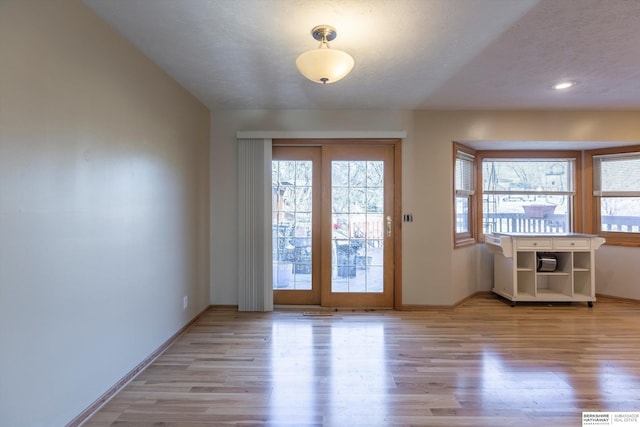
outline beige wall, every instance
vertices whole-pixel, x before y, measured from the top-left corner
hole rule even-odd
[[[453,207],[452,198],[452,141],[496,140],[500,141],[607,141],[630,142],[640,141],[640,112],[585,112],[577,111],[555,112],[527,111],[516,112],[470,111],[463,112],[445,111],[253,111],[216,111],[212,112],[212,228],[211,304],[237,304],[236,277],[236,249],[233,244],[237,234],[237,169],[236,132],[253,130],[276,131],[389,131],[406,130],[407,138],[403,144],[403,181],[402,212],[414,214],[414,222],[403,224],[403,304],[452,305],[479,290],[490,291],[492,282],[492,256],[480,245],[454,250],[452,238]],[[606,263],[615,259],[616,274],[605,279],[598,273],[597,292],[623,297],[637,298],[640,288],[636,279],[638,270],[632,265],[639,249],[627,248],[604,248],[597,255],[597,271],[608,271]],[[531,142],[531,148],[536,149],[536,142]]]
[[[614,146],[618,143],[640,142],[640,111],[562,111],[548,112],[536,111],[502,112],[483,111],[479,112],[418,112],[416,121],[425,125],[423,135],[434,143],[446,145],[452,140],[459,141],[529,141],[532,149],[536,149],[536,141],[605,141]],[[640,282],[636,280],[638,269],[633,260],[637,258],[638,248],[603,247],[596,254],[596,292],[619,297],[637,299],[640,294]],[[471,289],[490,291],[492,284],[492,257],[482,245],[452,250],[451,264],[452,272],[452,304],[466,297]],[[451,197],[452,183],[450,178],[448,195],[443,193],[440,198],[448,197],[449,218],[453,218]],[[610,270],[614,264],[616,274],[605,276],[604,272]],[[438,158],[442,162],[446,162],[445,153]],[[449,161],[449,175],[451,172],[451,162]],[[469,284],[475,279],[474,285]]]
[[[102,22],[79,1],[39,1],[18,0],[0,2],[0,268],[0,426],[61,426],[70,421],[209,304],[209,111]],[[184,295],[189,296],[190,308],[183,310]]]
[[[348,131],[391,131],[412,129],[412,113],[400,111],[344,111],[276,110],[243,110],[241,111],[212,111],[211,116],[211,197],[212,202],[211,243],[211,303],[217,305],[236,305],[238,301],[237,280],[238,275],[237,258],[238,214],[237,183],[238,177],[236,132],[241,131],[282,130],[289,131],[321,131],[325,130]]]

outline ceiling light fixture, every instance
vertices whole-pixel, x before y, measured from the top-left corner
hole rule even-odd
[[[563,81],[558,83],[553,86],[553,89],[558,90],[564,90],[572,87],[577,83],[574,81]]]
[[[354,65],[354,60],[348,53],[334,49],[330,49],[329,42],[335,39],[337,35],[335,27],[327,25],[320,25],[313,28],[311,33],[314,39],[320,41],[320,46],[316,49],[304,52],[296,60],[296,65],[299,71],[307,78],[315,82],[324,84],[336,82],[343,78],[350,72]]]

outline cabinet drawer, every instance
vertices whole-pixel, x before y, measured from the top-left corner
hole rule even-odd
[[[531,238],[529,239],[517,239],[516,245],[517,249],[552,249],[552,238]]]
[[[571,239],[555,239],[553,243],[554,249],[590,249],[590,243],[589,239],[583,238],[573,238]]]

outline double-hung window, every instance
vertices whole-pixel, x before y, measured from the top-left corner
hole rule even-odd
[[[608,243],[640,243],[640,150],[635,146],[633,151],[626,150],[613,153],[606,153],[610,150],[593,151],[589,153],[591,157],[593,174],[592,179],[593,188],[592,196],[594,232],[606,236]]]
[[[475,156],[473,151],[457,145],[454,148],[455,155],[454,176],[454,193],[455,203],[454,207],[455,219],[455,239],[454,246],[460,246],[475,243],[474,228],[475,211],[474,206],[475,184]]]
[[[552,152],[478,152],[481,159],[482,193],[481,209],[482,234],[491,233],[560,234],[574,231],[574,216],[576,193],[576,172],[579,160],[579,153],[569,152],[556,153]]]
[[[491,150],[478,152],[454,142],[454,226],[456,247],[482,240],[486,233],[555,234],[586,232],[603,236],[610,245],[640,246],[640,145],[606,148],[584,151]]]

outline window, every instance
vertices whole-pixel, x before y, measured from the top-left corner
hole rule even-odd
[[[592,183],[593,231],[606,237],[607,243],[622,244],[640,244],[640,154],[639,147],[634,147],[614,152],[610,150],[596,150],[588,152],[592,165]]]
[[[473,151],[454,143],[455,162],[454,169],[454,198],[455,202],[454,211],[455,237],[454,246],[456,247],[475,243],[474,232],[474,201],[475,187],[474,183],[475,169],[475,156]]]
[[[576,182],[576,174],[580,157],[578,152],[477,152],[481,165],[482,199],[479,208],[479,219],[482,225],[481,232],[548,234],[558,234],[576,231],[574,225],[575,207],[580,205],[574,201],[578,194]]]

